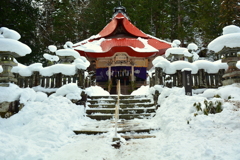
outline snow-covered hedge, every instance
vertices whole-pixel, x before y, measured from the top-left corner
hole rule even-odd
[[[176,73],[177,70],[181,70],[185,68],[188,68],[192,70],[192,74],[195,74],[199,71],[197,70],[203,69],[208,73],[216,73],[221,69],[225,69],[225,71],[228,67],[229,66],[225,63],[221,63],[221,60],[213,62],[212,62],[205,60],[199,60],[192,63],[190,63],[186,61],[179,61],[171,62],[161,56],[155,58],[152,62],[154,66],[154,67],[158,67],[162,68],[165,73],[168,74],[172,74]]]

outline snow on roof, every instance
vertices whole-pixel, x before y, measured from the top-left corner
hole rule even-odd
[[[82,45],[89,42],[91,40],[96,39],[101,37],[98,33],[97,35],[93,35],[90,37],[77,43],[73,44],[73,47],[78,47],[76,46]]]
[[[0,30],[0,51],[11,52],[13,52],[17,54],[16,56],[24,56],[31,53],[31,49],[25,44],[24,44],[17,40],[20,39],[20,34],[15,31],[9,29],[5,27],[1,27]]]
[[[136,51],[139,52],[158,52],[158,50],[150,45],[149,46],[148,41],[149,40],[145,39],[138,37],[138,40],[142,42],[144,44],[144,48],[140,48],[136,47],[137,48],[131,47],[131,48]]]
[[[104,38],[102,38],[99,40],[90,41],[80,46],[76,46],[74,49],[78,50],[82,50],[88,52],[103,52],[101,45],[100,47],[101,43],[106,39]],[[76,43],[75,45],[77,45]]]
[[[176,73],[177,70],[181,70],[185,68],[189,68],[192,70],[192,74],[195,74],[199,71],[197,70],[203,69],[208,73],[216,73],[220,70],[218,69],[225,69],[225,71],[228,67],[229,66],[225,63],[221,63],[221,61],[212,62],[204,60],[198,60],[192,63],[190,63],[186,61],[176,61],[171,63],[166,59],[160,56],[156,58],[152,61],[154,67],[158,67],[162,68],[164,72],[168,74],[172,74]]]
[[[217,53],[223,49],[225,47],[233,48],[238,47],[240,47],[240,28],[236,26],[232,25],[231,25],[223,28],[223,35],[218,37],[208,44],[208,49],[214,51],[216,53]]]

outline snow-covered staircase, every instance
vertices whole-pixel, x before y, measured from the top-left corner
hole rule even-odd
[[[154,105],[153,99],[146,96],[141,96],[121,95],[119,103],[119,116],[117,133],[121,135],[124,139],[149,138],[154,138],[155,136],[148,134],[153,130],[159,129],[152,123],[151,118],[155,116],[156,109],[156,105]],[[76,130],[73,131],[77,134],[98,134],[110,132],[113,132],[115,125],[115,108],[117,101],[117,96],[112,95],[110,96],[95,96],[91,97],[87,100],[86,111],[86,116],[92,119],[89,123],[81,126]]]
[[[156,107],[152,99],[145,96],[137,96],[125,95],[121,95],[120,97],[119,110],[119,119],[120,119],[128,120],[136,118],[140,119],[145,118],[150,118],[154,116],[155,115]],[[113,119],[115,112],[115,107],[117,100],[117,96],[94,96],[89,98],[87,102],[86,113],[88,118],[89,117],[93,119],[100,120]]]

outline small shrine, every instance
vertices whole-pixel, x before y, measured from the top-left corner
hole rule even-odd
[[[116,84],[116,80],[120,79],[122,86],[128,86],[131,84],[132,89],[140,86],[144,84],[146,80],[147,76],[147,72],[152,66],[152,60],[157,56],[164,55],[166,50],[171,47],[171,44],[147,34],[144,33],[131,23],[126,13],[126,8],[121,6],[114,8],[114,13],[110,23],[107,24],[104,29],[97,34],[87,39],[77,43],[73,45],[73,49],[79,52],[80,55],[85,57],[89,60],[91,64],[89,70],[95,71],[96,75],[96,84],[105,88],[108,83],[108,91]],[[124,88],[129,91],[129,86]],[[126,91],[125,94],[129,94]]]

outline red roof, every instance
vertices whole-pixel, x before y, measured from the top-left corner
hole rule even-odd
[[[165,50],[171,47],[170,44],[149,36],[141,31],[135,26],[126,18],[124,14],[118,13],[106,27],[101,31],[100,31],[98,35],[93,38],[78,43],[73,46],[75,50],[79,52],[83,56],[95,58],[100,57],[108,57],[112,56],[117,52],[126,52],[129,56],[138,57],[149,57],[155,55],[163,55],[165,52]]]

